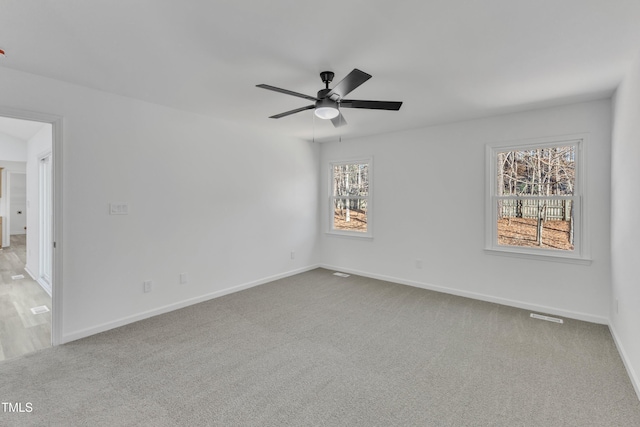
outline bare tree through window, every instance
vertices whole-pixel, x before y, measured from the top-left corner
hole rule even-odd
[[[576,178],[576,145],[567,145],[505,151],[498,152],[496,157],[497,233],[498,245],[540,247],[572,251],[574,247],[574,194]]]
[[[353,163],[351,164],[334,164],[332,167],[333,203],[333,229],[361,232],[367,232],[368,228],[367,214],[369,190],[369,163]]]

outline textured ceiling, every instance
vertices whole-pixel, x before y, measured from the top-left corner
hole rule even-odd
[[[172,107],[261,127],[263,131],[323,140],[387,132],[609,96],[614,91],[640,47],[640,1],[614,0],[434,0],[430,1],[326,0],[321,2],[301,0],[228,0],[32,1],[0,0],[0,47],[8,53],[0,65],[6,67]],[[399,112],[348,109],[343,112],[349,125],[335,130],[329,121],[314,120],[312,110],[274,121],[267,116],[309,104],[305,100],[257,88],[255,84],[264,83],[312,95],[324,86],[318,75],[323,70],[335,71],[334,85],[355,67],[367,72],[374,77],[350,94],[348,98],[405,101]]]

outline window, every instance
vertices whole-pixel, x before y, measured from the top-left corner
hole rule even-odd
[[[367,237],[371,237],[371,171],[372,159],[368,159],[345,162],[330,162],[330,205],[329,233]]]
[[[583,227],[585,223],[582,210],[582,138],[557,138],[527,143],[491,145],[487,147],[487,193],[490,197],[487,202],[486,249],[504,253],[550,257],[561,259],[586,259]]]

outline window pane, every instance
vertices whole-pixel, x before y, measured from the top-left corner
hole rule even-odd
[[[527,150],[506,151],[497,153],[497,195],[535,195],[539,196],[562,195],[573,195],[575,186],[575,151],[576,147],[572,146],[552,147]]]
[[[361,232],[367,232],[367,200],[363,198],[364,199],[334,199],[334,209],[333,228],[336,230],[345,230]]]
[[[498,245],[507,246],[518,246],[548,248],[571,251],[574,249],[573,232],[574,223],[573,216],[573,200],[527,199],[504,199],[498,201],[497,212],[497,235]]]
[[[351,164],[333,165],[333,196],[367,196],[369,189],[369,182],[368,175],[369,169],[368,164]]]

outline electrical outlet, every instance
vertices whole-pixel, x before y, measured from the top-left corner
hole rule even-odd
[[[422,269],[422,260],[418,259],[415,262],[415,267],[418,269]]]
[[[144,293],[148,293],[152,291],[152,281],[150,280],[143,282],[143,291]]]
[[[180,273],[179,278],[179,283],[182,284],[186,284],[188,281],[188,277],[187,273]]]
[[[292,260],[296,259],[295,258],[295,251],[291,251],[291,255],[290,255]]]

